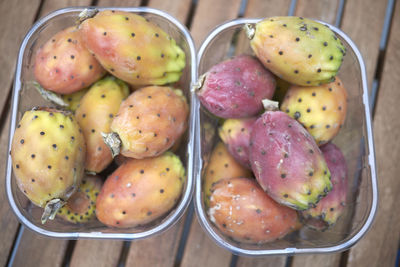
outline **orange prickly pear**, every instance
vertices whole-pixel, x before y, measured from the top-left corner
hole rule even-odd
[[[68,199],[76,190],[79,186],[84,173],[85,153],[86,148],[84,138],[79,125],[70,113],[57,110],[43,108],[45,109],[35,109],[25,112],[16,129],[13,137],[11,149],[11,155],[13,163],[13,168],[17,184],[20,190],[36,205],[45,209],[42,219],[43,224],[48,218],[53,219],[58,209],[63,206]]]
[[[99,63],[86,48],[83,44],[76,27],[71,27],[59,32],[47,41],[36,53],[34,70],[35,78],[44,89],[61,94],[69,94],[77,91],[89,86],[94,82],[101,78],[105,72]]]
[[[185,55],[183,51],[169,35],[159,27],[145,19],[144,17],[131,13],[120,11],[105,10],[98,13],[94,17],[84,20],[80,26],[79,32],[86,46],[95,56],[106,70],[115,76],[135,86],[152,85],[161,85],[178,81],[185,66]]]
[[[114,117],[118,111],[119,107],[124,99],[129,95],[129,89],[126,83],[116,78],[108,76],[93,84],[80,102],[79,107],[76,111],[75,116],[83,131],[86,143],[87,144],[85,169],[91,172],[98,173],[105,169],[112,161],[113,158],[111,152],[103,140],[101,134],[103,132],[109,132]]]

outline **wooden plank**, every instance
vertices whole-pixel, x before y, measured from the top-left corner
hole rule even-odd
[[[23,233],[19,247],[14,261],[13,266],[19,267],[34,266],[47,267],[61,266],[64,257],[64,253],[67,247],[68,242],[64,240],[55,239],[51,239],[46,237],[41,236],[25,228]]]
[[[209,238],[199,224],[197,216],[194,217],[193,220],[184,253],[181,266],[184,267],[195,267],[199,266],[216,267],[220,267],[229,266],[231,259],[232,254],[228,251],[217,246],[214,241]]]
[[[179,222],[166,232],[154,237],[135,242],[131,242],[131,246],[127,257],[126,266],[155,266],[170,267],[174,266],[175,262],[175,256],[177,252],[183,229],[183,225],[186,217],[185,215]]]
[[[141,4],[141,0],[100,0],[97,2],[97,6],[109,7],[113,6],[118,7],[135,7],[140,5]]]
[[[400,200],[400,182],[398,175],[400,168],[398,161],[400,157],[400,146],[397,140],[399,137],[400,121],[398,117],[400,110],[398,103],[400,99],[400,92],[397,88],[400,81],[400,51],[400,8],[400,4],[398,1],[395,8],[385,60],[383,68],[383,74],[377,102],[373,126],[374,132],[379,194],[379,204],[377,216],[371,229],[361,241],[354,247],[350,250],[347,267],[360,266],[395,266],[395,262],[398,245],[398,239],[400,235],[400,215],[398,211],[398,204]]]
[[[113,266],[117,266],[123,245],[123,241],[103,240],[99,241],[89,240],[78,240],[74,248],[70,263],[71,267],[89,266],[104,267]]]
[[[203,0],[198,2],[195,12],[191,29],[191,33],[197,47],[199,47],[201,43],[209,32],[213,29],[218,25],[225,21],[230,20],[237,17],[241,2],[240,0],[226,1]]]
[[[2,67],[0,70],[0,87],[2,97],[0,99],[0,112],[3,118],[1,127],[0,148],[0,169],[4,172],[6,165],[9,132],[10,114],[9,108],[6,104],[7,100],[7,96],[11,87],[16,61],[17,53],[21,42],[25,34],[28,30],[34,19],[37,10],[40,4],[40,0],[18,0],[14,1],[0,1],[0,12],[2,15],[0,19],[0,31],[4,37],[0,41],[0,60]],[[5,192],[5,185],[4,180],[0,183],[0,235],[2,240],[0,243],[0,266],[4,266],[11,250],[18,225],[18,221],[9,207]]]
[[[246,8],[244,16],[245,17],[262,18],[274,16],[285,16],[288,14],[291,1],[287,0],[283,1],[277,0],[270,0],[266,1],[262,0],[250,0]],[[280,267],[278,266],[284,267],[288,258],[284,256],[272,256],[274,257],[260,258],[238,257],[237,263],[237,267]],[[242,45],[248,46],[248,40],[240,40],[241,44],[237,46],[239,50]]]
[[[351,37],[361,52],[366,66],[369,90],[371,91],[372,83],[376,69],[377,58],[378,60],[380,38],[384,22],[385,12],[387,1],[361,0],[347,0],[345,5],[341,29]]]
[[[191,5],[192,1],[190,0],[186,0],[176,1],[176,3],[172,4],[171,5],[171,1],[159,0],[150,0],[148,4],[148,7],[150,7],[162,10],[168,13],[173,16],[177,19],[183,24],[186,24],[186,22],[188,18]]]

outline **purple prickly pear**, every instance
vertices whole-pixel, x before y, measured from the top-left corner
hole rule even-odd
[[[227,119],[219,129],[219,135],[222,140],[227,146],[228,150],[233,157],[240,163],[244,166],[250,169],[251,167],[249,159],[249,151],[250,135],[252,127],[257,118],[248,118],[244,119]]]
[[[345,48],[332,30],[327,26],[309,19],[298,17],[271,17],[258,22],[254,27],[248,24],[248,36],[251,40],[251,47],[262,64],[279,77],[293,84],[304,86],[316,86],[321,84],[330,82],[336,76],[345,54]]]
[[[324,230],[336,223],[340,215],[343,213],[346,201],[346,197],[348,181],[347,172],[347,167],[345,159],[342,153],[338,147],[331,143],[329,143],[324,145],[320,148],[327,163],[331,174],[332,180],[331,180],[333,188],[331,192],[319,202],[315,208],[312,208],[301,213],[305,220],[306,225],[314,229],[320,230]]]
[[[279,203],[293,208],[299,210],[305,210],[316,205],[320,199],[328,193],[332,187],[330,180],[330,173],[322,154],[312,136],[295,120],[284,113],[279,111],[267,111],[254,123],[250,140],[250,160],[253,171],[258,181],[262,187],[273,199]]]
[[[242,118],[256,115],[263,110],[262,100],[272,98],[275,88],[275,79],[271,73],[263,67],[261,63],[256,59],[250,56],[243,55],[222,62],[214,66],[207,72],[203,78],[202,85],[197,94],[203,106],[210,112],[218,117],[227,118]]]

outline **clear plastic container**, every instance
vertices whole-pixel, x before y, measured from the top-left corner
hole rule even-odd
[[[280,240],[260,245],[253,245],[237,242],[223,235],[210,220],[205,210],[202,188],[202,175],[213,148],[218,139],[216,131],[218,122],[215,118],[210,116],[200,105],[197,98],[194,104],[198,109],[200,134],[196,141],[196,156],[195,160],[196,172],[195,207],[201,226],[217,244],[235,254],[249,256],[282,255],[289,255],[307,253],[316,253],[337,252],[348,248],[356,243],[366,232],[372,223],[377,207],[377,188],[373,142],[365,66],[360,53],[356,46],[345,33],[333,26],[328,25],[342,41],[348,50],[338,75],[348,91],[348,108],[346,121],[343,127],[332,142],[340,147],[345,156],[349,169],[349,186],[347,194],[348,198],[345,212],[339,219],[335,226],[324,232],[315,231],[304,227]],[[210,33],[200,48],[198,55],[198,74],[203,74],[213,65],[232,56],[242,54],[253,54],[249,42],[245,36],[244,25],[257,23],[260,19],[238,19],[223,24]]]
[[[178,152],[187,170],[187,177],[182,196],[176,206],[164,217],[150,224],[132,229],[125,229],[109,228],[96,221],[88,224],[76,225],[65,222],[58,218],[41,225],[40,218],[43,209],[35,206],[21,193],[17,186],[13,175],[11,157],[8,157],[6,176],[6,188],[8,199],[12,209],[22,224],[36,232],[50,237],[75,239],[80,238],[107,239],[118,239],[133,240],[148,237],[164,231],[177,222],[184,212],[190,202],[194,188],[193,162],[194,152],[195,124],[196,110],[192,104],[195,98],[190,90],[192,82],[197,78],[195,49],[193,41],[186,27],[171,16],[161,11],[149,8],[141,7],[137,8],[97,8],[100,10],[109,9],[125,11],[140,14],[158,25],[172,37],[176,40],[177,44],[186,52],[186,66],[178,85],[184,92],[191,106],[189,128],[188,133]],[[27,34],[23,41],[19,52],[13,92],[11,125],[10,130],[10,145],[16,125],[24,112],[35,106],[52,106],[49,102],[44,101],[32,84],[34,80],[33,69],[33,59],[37,49],[58,31],[75,24],[78,16],[85,8],[65,8],[51,13],[37,22]]]

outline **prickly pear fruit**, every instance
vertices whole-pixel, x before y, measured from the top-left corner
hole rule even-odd
[[[304,86],[316,86],[325,83],[331,82],[336,75],[341,65],[345,52],[345,48],[332,30],[327,26],[309,19],[298,17],[270,17],[259,22],[255,25],[255,29],[248,30],[248,36],[251,40],[250,44],[256,55],[265,67],[281,78],[293,84]]]
[[[80,34],[86,46],[96,57],[104,68],[115,76],[133,85],[161,85],[178,81],[185,66],[185,55],[183,51],[169,35],[160,28],[147,20],[141,16],[126,12],[105,10],[98,13],[95,17],[85,20],[80,26]]]
[[[261,186],[274,200],[283,205],[299,210],[304,210],[316,205],[320,199],[328,193],[332,188],[330,180],[331,175],[323,156],[312,136],[295,120],[284,113],[279,111],[266,111],[253,125],[250,141],[250,160],[253,172]]]
[[[185,98],[181,90],[168,87],[154,86],[148,86],[135,91],[122,103],[117,114],[112,122],[111,129],[112,133],[104,138],[112,137],[112,141],[120,139],[122,144],[121,149],[121,154],[125,156],[139,159],[147,157],[152,157],[160,155],[171,147],[184,132],[187,128],[188,106]],[[118,154],[118,146],[117,144],[115,154]],[[116,139],[115,133],[120,137]]]
[[[98,219],[103,223],[109,226],[124,228],[134,227],[148,223],[164,215],[171,210],[178,200],[182,192],[185,181],[185,170],[179,157],[170,152],[167,152],[158,157],[137,160],[131,159],[125,162],[108,177],[103,186],[97,200],[97,209],[96,214]]]
[[[45,209],[42,219],[43,224],[48,218],[53,219],[58,209],[63,206],[68,199],[78,188],[84,173],[85,154],[86,148],[83,135],[77,122],[70,113],[65,112],[53,109],[43,108],[45,109],[35,109],[25,112],[15,131],[12,142],[11,151],[14,172],[19,189],[36,205]]]
[[[257,118],[248,118],[244,119],[227,119],[219,129],[219,135],[220,137],[227,147],[230,153],[239,163],[248,168],[251,169],[249,158],[249,151],[250,135],[252,127]]]
[[[95,213],[96,207],[95,203],[98,195],[100,191],[102,184],[102,179],[98,176],[94,176],[86,175],[82,180],[82,182],[78,189],[68,200],[66,204],[59,210],[57,215],[67,221],[74,223],[84,223],[92,220],[96,217]]]
[[[223,179],[213,185],[209,212],[210,220],[226,235],[240,242],[251,243],[264,243],[273,241],[283,237],[297,228],[299,223],[298,216],[295,210],[289,208],[278,204],[262,190],[255,180],[246,178],[234,178],[230,179]]]
[[[261,63],[256,59],[250,56],[242,55],[222,62],[214,66],[200,79],[204,79],[201,86],[197,94],[203,106],[210,112],[218,117],[227,118],[243,118],[257,115],[263,109],[262,100],[268,98],[272,98],[275,88],[275,79],[271,73],[263,67]]]
[[[83,44],[79,34],[75,27],[71,27],[59,32],[47,41],[42,48],[39,49],[36,54],[34,72],[36,79],[44,89],[52,91],[61,94],[69,94],[75,92],[88,86],[102,77],[105,72],[99,63],[86,48]]]
[[[224,144],[220,141],[215,147],[212,153],[208,164],[203,175],[203,189],[205,202],[206,206],[209,206],[209,200],[212,192],[211,189],[212,185],[222,179],[226,178],[245,177],[249,177],[252,175],[250,171],[246,169],[238,163],[228,151]]]
[[[80,101],[84,95],[85,95],[89,88],[90,87],[88,87],[73,93],[64,95],[61,96],[64,102],[68,104],[68,106],[67,108],[72,111],[75,112],[79,106]]]
[[[110,150],[104,142],[101,133],[110,131],[111,124],[122,102],[130,93],[128,85],[124,82],[111,76],[108,76],[92,85],[89,90],[81,100],[75,115],[78,122],[82,128],[86,143],[87,144],[85,169],[91,172],[99,173],[103,170],[111,163],[113,158]]]
[[[319,230],[324,230],[336,223],[336,222],[344,210],[346,199],[348,181],[347,172],[347,165],[344,157],[339,148],[332,143],[329,143],[324,145],[320,148],[328,165],[332,178],[331,182],[333,187],[331,192],[318,203],[316,207],[306,210],[301,213],[305,220],[307,226]]]
[[[336,77],[334,82],[318,86],[309,87],[293,86],[290,87],[281,106],[281,110],[297,120],[309,131],[319,145],[326,143],[333,139],[337,134],[345,121],[347,108],[347,92],[339,78]]]

